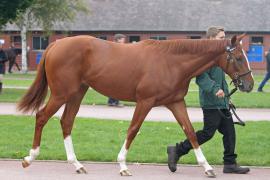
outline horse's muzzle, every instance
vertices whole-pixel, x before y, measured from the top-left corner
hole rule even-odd
[[[244,80],[240,80],[241,83],[238,85],[239,90],[245,92],[251,92],[253,88],[254,84],[253,80],[252,82]]]

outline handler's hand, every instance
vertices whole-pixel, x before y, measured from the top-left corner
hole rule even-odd
[[[219,89],[216,94],[217,97],[220,98],[224,98],[225,94],[223,90],[221,89]]]

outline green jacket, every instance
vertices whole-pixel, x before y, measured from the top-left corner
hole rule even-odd
[[[270,53],[268,52],[266,56],[266,62],[267,68],[267,72],[270,72]]]
[[[219,98],[215,95],[220,88],[224,91],[225,95],[228,95],[229,92],[227,83],[225,79],[225,74],[221,68],[217,67],[212,67],[212,68],[208,70],[202,74],[196,77],[196,82],[199,87],[199,94],[200,104],[203,109],[228,109],[228,99],[226,98]]]

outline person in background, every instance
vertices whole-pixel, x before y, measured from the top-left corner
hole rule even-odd
[[[119,100],[111,98],[112,97],[109,97],[108,102],[108,106],[123,107],[123,104],[120,103]],[[125,43],[126,39],[126,36],[122,34],[115,34],[114,37],[114,42],[121,43]]]
[[[270,79],[270,48],[269,51],[266,52],[266,73],[264,78],[260,84],[257,91],[259,92],[263,92],[263,88],[268,80]]]
[[[238,165],[236,161],[237,155],[235,152],[236,137],[235,130],[232,117],[229,108],[229,104],[228,99],[224,97],[229,94],[227,83],[225,79],[225,74],[221,68],[215,66],[200,75],[196,77],[196,83],[199,87],[199,95],[200,103],[203,113],[203,117],[204,125],[203,129],[196,132],[197,139],[199,144],[200,145],[210,140],[214,135],[217,130],[223,135],[223,147],[224,145],[223,162],[224,164],[223,173],[227,173],[244,174],[249,172],[249,168],[245,168]],[[188,139],[187,139],[182,142],[178,143],[174,146],[167,146],[168,160],[168,166],[171,171],[175,172],[177,168],[177,162],[181,157],[189,152],[193,148],[191,144]],[[225,38],[225,33],[223,27],[210,27],[207,31],[206,35],[208,39],[218,40],[221,39],[221,40]]]
[[[3,49],[3,44],[4,43],[0,42],[0,94],[2,93],[3,83],[2,84],[3,76],[5,73],[5,63],[7,60],[6,54],[5,53]]]

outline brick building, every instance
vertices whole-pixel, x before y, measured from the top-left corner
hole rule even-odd
[[[29,48],[29,69],[32,70],[36,69],[37,63],[36,61],[38,54],[42,53],[49,43],[64,37],[84,34],[98,37],[103,39],[112,40],[114,33],[122,33],[128,36],[128,42],[138,41],[150,38],[162,40],[166,39],[187,38],[197,39],[198,38],[204,38],[205,31],[209,25],[220,25],[224,26],[228,36],[235,34],[240,34],[245,32],[247,35],[243,41],[244,47],[248,54],[252,69],[260,70],[264,69],[265,65],[264,57],[263,53],[270,48],[270,12],[269,14],[270,4],[264,0],[257,1],[237,0],[145,0],[86,0],[91,12],[90,15],[78,14],[74,23],[56,24],[53,28],[53,32],[50,36],[46,37],[40,27],[31,27],[27,40]],[[15,46],[20,48],[21,44],[20,30],[14,25],[7,25],[0,35],[0,39],[5,39],[4,47],[7,48],[14,42]],[[20,55],[17,60],[20,64]]]

